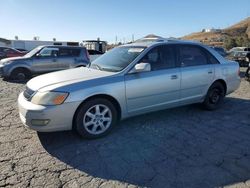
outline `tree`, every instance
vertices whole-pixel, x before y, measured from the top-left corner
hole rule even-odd
[[[228,50],[232,48],[237,46],[236,40],[235,39],[230,37],[226,37],[224,43],[224,47]]]

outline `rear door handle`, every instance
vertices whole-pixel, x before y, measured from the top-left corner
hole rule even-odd
[[[172,79],[177,79],[179,77],[176,75],[171,75],[171,79],[174,80]]]

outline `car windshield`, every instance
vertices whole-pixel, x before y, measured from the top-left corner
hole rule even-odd
[[[92,62],[89,67],[95,69],[97,69],[112,72],[118,72],[122,70],[128,66],[145,48],[146,47],[134,47],[128,46],[130,47],[119,47],[115,48],[104,54]]]
[[[35,48],[25,55],[26,56],[23,56],[28,58],[33,56],[34,55],[44,47],[40,46],[36,48]]]

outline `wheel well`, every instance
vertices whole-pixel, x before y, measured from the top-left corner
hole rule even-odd
[[[117,100],[113,97],[109,95],[105,94],[97,94],[99,95],[94,95],[90,97],[89,97],[82,102],[78,107],[74,114],[73,120],[72,124],[73,123],[72,129],[73,128],[74,128],[75,121],[75,117],[78,111],[83,104],[84,106],[84,102],[85,104],[86,102],[95,98],[103,98],[108,100],[113,103],[118,112],[118,121],[121,117],[121,109],[120,105]]]
[[[224,88],[225,92],[225,96],[227,92],[227,86],[225,81],[221,79],[218,80],[216,80],[213,84],[218,82],[222,84]]]
[[[17,67],[13,69],[10,74],[14,71],[19,70],[23,70],[29,73],[30,75],[31,73],[31,72],[28,68],[24,67]]]

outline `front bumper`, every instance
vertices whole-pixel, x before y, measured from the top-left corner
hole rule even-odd
[[[20,118],[22,122],[25,126],[37,131],[42,132],[49,132],[66,130],[70,130],[72,129],[73,117],[75,112],[77,108],[80,104],[80,102],[65,103],[60,105],[52,106],[47,106],[37,105],[30,102],[25,99],[22,92],[19,96],[18,99],[18,105]],[[39,121],[44,121],[48,123],[45,125],[38,125],[33,123]]]

